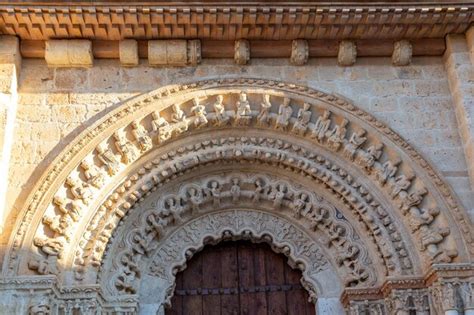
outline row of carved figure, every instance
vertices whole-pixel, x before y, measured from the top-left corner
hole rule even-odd
[[[348,121],[344,118],[340,124],[331,128],[331,113],[326,110],[312,125],[310,137],[323,145],[336,151],[343,147],[344,156],[355,161],[383,187],[387,186],[391,197],[398,200],[401,211],[410,218],[413,230],[428,235],[428,227],[439,212],[436,208],[424,209],[418,207],[427,193],[426,188],[420,187],[409,190],[415,180],[414,175],[400,174],[400,159],[393,160],[388,159],[383,163],[378,162],[382,155],[383,145],[379,143],[370,145],[366,150],[359,149],[367,140],[364,129],[354,132],[349,139],[345,139]],[[310,124],[311,114],[310,105],[306,103],[299,110],[296,119],[292,118],[293,111],[289,98],[284,98],[276,114],[270,112],[271,106],[270,95],[263,95],[260,112],[255,116],[251,109],[246,93],[240,93],[235,112],[226,112],[223,102],[223,95],[218,95],[213,106],[215,111],[213,116],[208,118],[205,107],[196,97],[190,112],[194,114],[193,126],[200,127],[207,125],[210,119],[216,125],[221,126],[231,121],[238,125],[248,125],[256,116],[257,124],[263,126],[273,126],[280,130],[290,130],[300,135],[305,135]],[[105,142],[96,147],[97,157],[102,163],[108,175],[115,175],[121,168],[123,163],[127,164],[138,158],[140,153],[152,149],[154,137],[159,142],[167,140],[174,134],[179,134],[188,129],[189,122],[179,105],[172,105],[171,125],[158,112],[154,112],[152,124],[154,133],[149,133],[142,124],[137,121],[132,122],[132,135],[138,143],[138,146],[129,141],[123,130],[116,131],[114,135],[116,149],[120,154],[120,159]],[[100,189],[106,183],[107,175],[103,168],[95,164],[91,158],[86,158],[81,164],[84,181],[77,177],[71,176],[65,181],[73,198],[70,203],[64,195],[57,195],[53,201],[59,214],[55,216],[47,215],[43,218],[43,223],[68,243],[72,225],[79,220],[83,207],[89,205],[94,195],[94,189]],[[422,249],[428,249],[435,259],[440,252],[434,248],[430,241],[422,241]],[[449,234],[449,229],[441,228],[438,233],[439,243]],[[39,236],[35,241],[35,245],[42,247],[45,240]],[[457,254],[453,251],[448,256],[453,257]]]
[[[322,232],[321,238],[325,240],[325,246],[333,252],[335,263],[343,269],[346,276],[344,280],[346,286],[353,286],[363,283],[370,283],[374,280],[364,258],[368,254],[354,240],[353,231],[349,232],[350,229],[345,221],[339,221],[335,220],[336,210],[318,197],[305,191],[297,190],[291,187],[289,183],[281,181],[273,181],[268,178],[260,177],[253,178],[233,176],[222,179],[214,179],[198,184],[190,184],[182,188],[179,194],[165,196],[157,202],[157,210],[148,211],[142,214],[139,224],[140,228],[129,233],[125,252],[117,256],[122,267],[121,276],[117,278],[116,286],[119,290],[131,293],[135,293],[135,278],[139,276],[138,264],[142,256],[146,256],[156,249],[159,243],[167,233],[168,227],[179,226],[187,219],[212,211],[246,205],[246,204],[273,209],[286,214],[309,225],[311,231]],[[292,237],[287,235],[283,238],[291,243]],[[308,246],[312,241],[307,244],[300,244],[297,248]],[[191,235],[186,234],[186,238],[194,239],[190,230]],[[171,244],[171,248],[177,248],[179,244]],[[263,227],[270,222],[260,222]],[[244,220],[243,216],[234,219]]]

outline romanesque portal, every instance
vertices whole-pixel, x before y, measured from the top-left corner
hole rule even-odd
[[[342,313],[346,307],[356,314],[379,314],[402,307],[414,314],[441,313],[441,306],[459,297],[465,298],[470,289],[467,283],[437,280],[454,270],[461,270],[470,259],[473,247],[469,221],[449,189],[429,164],[404,140],[385,125],[344,98],[290,83],[249,78],[198,81],[164,87],[126,102],[82,133],[56,158],[27,202],[10,243],[4,271],[12,286],[30,286],[37,293],[30,302],[37,311],[70,312],[77,309],[84,314],[103,312],[122,314],[164,314],[174,295],[176,274],[186,269],[187,262],[207,244],[217,244],[223,241],[245,241],[268,244],[274,252],[285,255],[290,266],[301,273],[300,283],[319,314]]]

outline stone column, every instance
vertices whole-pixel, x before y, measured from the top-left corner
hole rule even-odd
[[[473,71],[471,62],[469,49],[465,35],[448,35],[446,40],[447,48],[444,57],[446,70],[448,74],[448,79],[455,109],[459,132],[461,137],[471,184],[471,187],[474,188],[474,95],[471,93],[474,88]],[[471,31],[471,37],[473,36]]]
[[[8,212],[7,206],[7,194],[9,166],[14,133],[14,127],[17,109],[17,80],[21,65],[21,57],[19,49],[19,41],[17,37],[11,36],[0,36],[0,128],[0,145],[1,149],[0,154],[0,182],[0,234],[2,233]]]
[[[318,298],[316,304],[316,314],[344,314],[344,309],[339,299],[340,298],[325,298],[321,297],[323,298]]]

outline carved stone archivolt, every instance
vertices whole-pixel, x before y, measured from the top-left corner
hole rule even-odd
[[[54,274],[69,285],[76,283],[93,284],[105,276],[113,282],[107,286],[112,292],[129,295],[140,291],[133,280],[147,273],[153,261],[161,263],[156,253],[177,233],[193,222],[215,219],[222,213],[240,213],[235,205],[248,204],[240,210],[247,214],[242,219],[260,214],[269,220],[280,218],[303,233],[322,252],[320,269],[326,267],[338,275],[340,288],[382,285],[386,276],[422,276],[433,263],[469,262],[473,250],[469,219],[440,177],[418,153],[390,129],[344,99],[307,88],[273,81],[246,79],[225,79],[164,88],[125,103],[79,136],[55,161],[30,196],[11,237],[3,274],[12,276],[31,273]],[[289,245],[288,258],[304,271],[304,281],[311,285],[307,264],[298,265],[303,244],[279,244],[278,235],[255,230],[250,225],[243,230],[231,225],[210,236],[214,239],[247,237],[255,241],[269,241],[278,251]],[[324,199],[346,219],[342,229],[319,205]],[[165,279],[171,283],[170,274],[183,267],[189,253],[181,251],[176,254]],[[235,176],[206,181],[206,176],[216,169],[234,171]],[[259,180],[236,175],[236,168],[273,176]],[[159,192],[169,192],[170,198],[158,200],[156,205],[148,210],[143,207]],[[198,237],[199,243],[190,242],[190,248],[197,251],[208,241]],[[107,247],[111,248],[111,256],[120,260],[113,263],[103,259]],[[140,221],[139,233],[117,227],[135,224]],[[260,211],[250,211],[250,205],[262,204]],[[187,189],[171,191],[176,182]],[[121,246],[128,254],[113,252]],[[358,237],[351,240],[344,237],[345,233]],[[33,253],[23,254],[30,248],[36,249]],[[300,189],[290,183],[302,183]]]

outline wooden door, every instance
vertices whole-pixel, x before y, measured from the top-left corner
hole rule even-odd
[[[308,301],[308,294],[300,284],[301,272],[290,268],[287,263],[284,255],[274,253],[267,244],[253,244],[249,242],[225,242],[215,246],[206,247],[189,261],[187,269],[177,275],[175,292],[172,301],[172,307],[166,311],[167,315],[278,315],[286,314],[293,315],[306,315],[315,314],[315,306]]]

